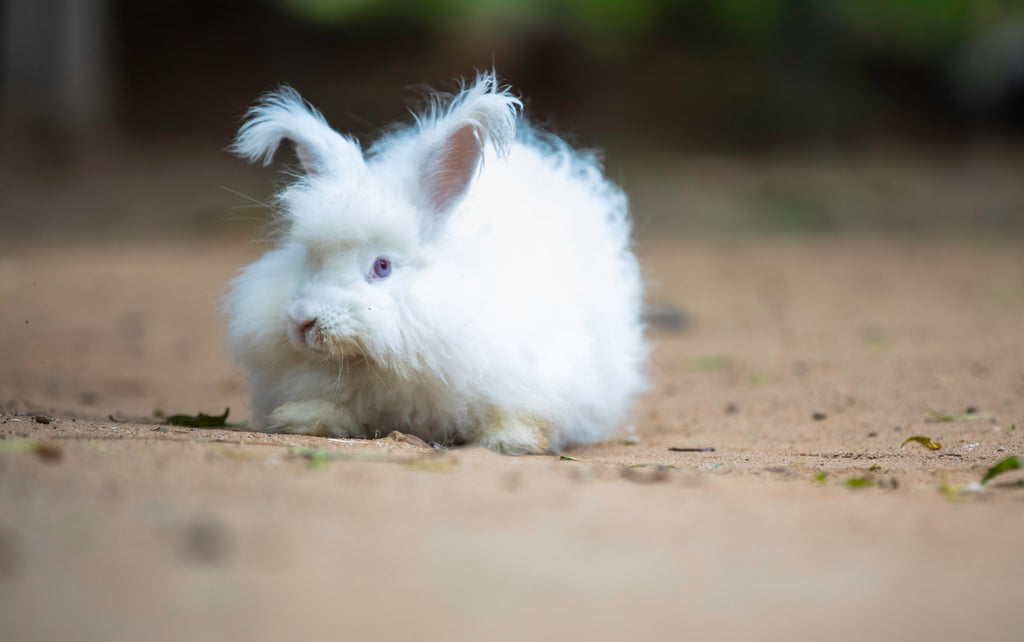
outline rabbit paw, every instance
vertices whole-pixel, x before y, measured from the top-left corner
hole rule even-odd
[[[520,418],[506,417],[495,422],[485,429],[477,442],[495,452],[510,455],[539,454],[548,452],[550,447],[549,431],[543,425],[533,420]]]
[[[312,398],[300,401],[288,402],[277,407],[267,418],[267,431],[272,432],[292,433],[334,437],[350,437],[359,434],[358,425],[351,413],[344,407],[323,399]]]

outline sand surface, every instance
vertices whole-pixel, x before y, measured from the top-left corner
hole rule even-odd
[[[1024,252],[1019,239],[824,237],[760,239],[661,239],[650,233],[639,245],[653,304],[680,317],[650,333],[655,349],[651,390],[617,439],[552,456],[506,457],[473,448],[439,451],[394,437],[356,441],[161,426],[159,415],[231,410],[229,422],[249,419],[243,379],[224,356],[217,300],[228,277],[264,247],[247,241],[159,242],[64,246],[4,244],[0,266],[0,638],[6,640],[683,640],[1021,640],[1020,596],[1024,583],[1024,475],[1009,472],[975,493],[940,490],[976,481],[1007,455],[1024,455]],[[960,421],[936,422],[927,410],[961,413],[978,411]],[[938,451],[902,441],[917,434],[942,443]],[[330,450],[331,460],[310,461],[302,449]],[[868,480],[865,488],[848,488],[850,478]]]

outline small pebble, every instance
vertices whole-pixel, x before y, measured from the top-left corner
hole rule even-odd
[[[649,304],[643,312],[643,319],[649,326],[679,332],[687,329],[690,325],[690,319],[685,311],[671,303]]]
[[[638,468],[622,467],[621,472],[622,478],[636,483],[645,484],[669,481],[671,468],[659,465],[652,470],[642,470]]]
[[[501,478],[501,484],[504,489],[510,492],[514,492],[520,490],[523,484],[523,478],[519,471],[510,471]]]
[[[971,405],[966,408],[965,413],[966,414],[975,414],[979,413],[979,408],[975,406]]]
[[[42,443],[36,449],[36,453],[39,458],[45,461],[54,462],[58,461],[63,457],[63,452],[60,446],[47,443]]]
[[[34,415],[34,422],[42,424],[51,424],[51,419],[44,415]]]
[[[183,534],[183,555],[191,562],[203,565],[214,565],[224,560],[229,554],[231,545],[229,532],[225,526],[219,522],[207,519],[197,519],[186,527]]]
[[[7,531],[0,531],[0,577],[8,578],[16,575],[20,564],[19,546],[14,534]]]
[[[821,421],[827,418],[827,414],[825,412],[817,411],[812,414],[812,419],[816,421]]]
[[[725,407],[725,412],[728,414],[736,414],[741,410],[741,406],[737,403],[733,402],[729,402]]]
[[[878,433],[873,431],[867,434],[868,437],[877,437]]]

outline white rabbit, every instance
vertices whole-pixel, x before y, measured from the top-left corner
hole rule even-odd
[[[364,155],[355,141],[332,130],[320,114],[288,87],[266,95],[250,110],[231,150],[266,166],[283,138],[293,141],[304,174],[278,195],[283,229],[277,246],[238,274],[226,298],[228,352],[249,372],[256,425],[263,430],[343,437],[370,437],[396,429],[441,444],[475,443],[508,454],[555,452],[571,444],[605,439],[627,416],[644,383],[647,352],[641,319],[642,285],[638,263],[630,247],[631,226],[626,196],[605,179],[595,158],[573,152],[560,139],[536,133],[517,115],[522,104],[488,72],[455,96],[435,96],[431,109],[408,127],[384,135]]]

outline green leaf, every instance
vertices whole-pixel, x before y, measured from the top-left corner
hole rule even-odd
[[[170,425],[198,428],[203,428],[226,427],[226,420],[230,412],[230,408],[226,408],[224,413],[220,416],[207,415],[203,413],[199,413],[196,415],[176,414],[167,418],[165,424]]]
[[[985,484],[993,478],[1002,474],[1015,470],[1024,469],[1024,463],[1018,456],[1010,456],[997,463],[988,470],[982,479],[980,483]]]
[[[565,455],[561,455],[559,459],[565,461],[578,461],[578,459]]]
[[[882,469],[882,466],[877,462],[873,462],[871,466],[868,469],[869,472],[873,472]]]
[[[934,441],[928,436],[913,436],[908,438],[901,444],[901,448],[905,447],[906,444],[912,442],[917,442],[931,450],[938,450],[942,448],[942,444]]]
[[[348,458],[344,454],[329,450],[320,448],[309,448],[293,447],[290,451],[292,454],[308,460],[310,469],[317,470],[325,468],[330,461],[338,459],[344,459]]]
[[[700,355],[692,358],[690,362],[690,369],[700,372],[719,372],[733,369],[735,366],[735,361],[730,355],[715,354],[710,355]]]
[[[850,477],[843,484],[848,488],[859,488],[872,487],[878,484],[874,480],[858,477]]]
[[[761,386],[770,383],[770,377],[762,373],[755,373],[757,372],[751,374],[749,378],[749,382],[751,386]]]
[[[678,466],[652,463],[639,463],[637,464],[630,464],[625,466],[626,468],[633,469],[643,469],[652,468],[659,471],[679,470]]]
[[[21,439],[16,440],[6,440],[0,441],[0,453],[12,453],[35,452],[41,443],[35,440]]]
[[[425,472],[444,473],[451,473],[454,469],[454,464],[452,460],[448,459],[428,457],[414,460],[408,463],[406,467],[410,470]]]
[[[16,440],[0,440],[0,453],[34,453],[42,459],[50,461],[55,461],[60,459],[63,453],[59,445],[54,444],[32,439],[20,439]]]
[[[963,500],[961,493],[967,485],[965,484],[951,484],[947,478],[943,477],[942,482],[939,489],[945,499],[951,502],[958,502]]]
[[[927,407],[926,411],[931,415],[934,420],[942,422],[949,422],[962,421],[993,418],[992,413],[982,412],[975,412],[955,414],[951,414],[935,410]]]
[[[818,483],[823,485],[827,483],[827,479],[828,475],[826,472],[819,472],[814,476],[814,480]]]

